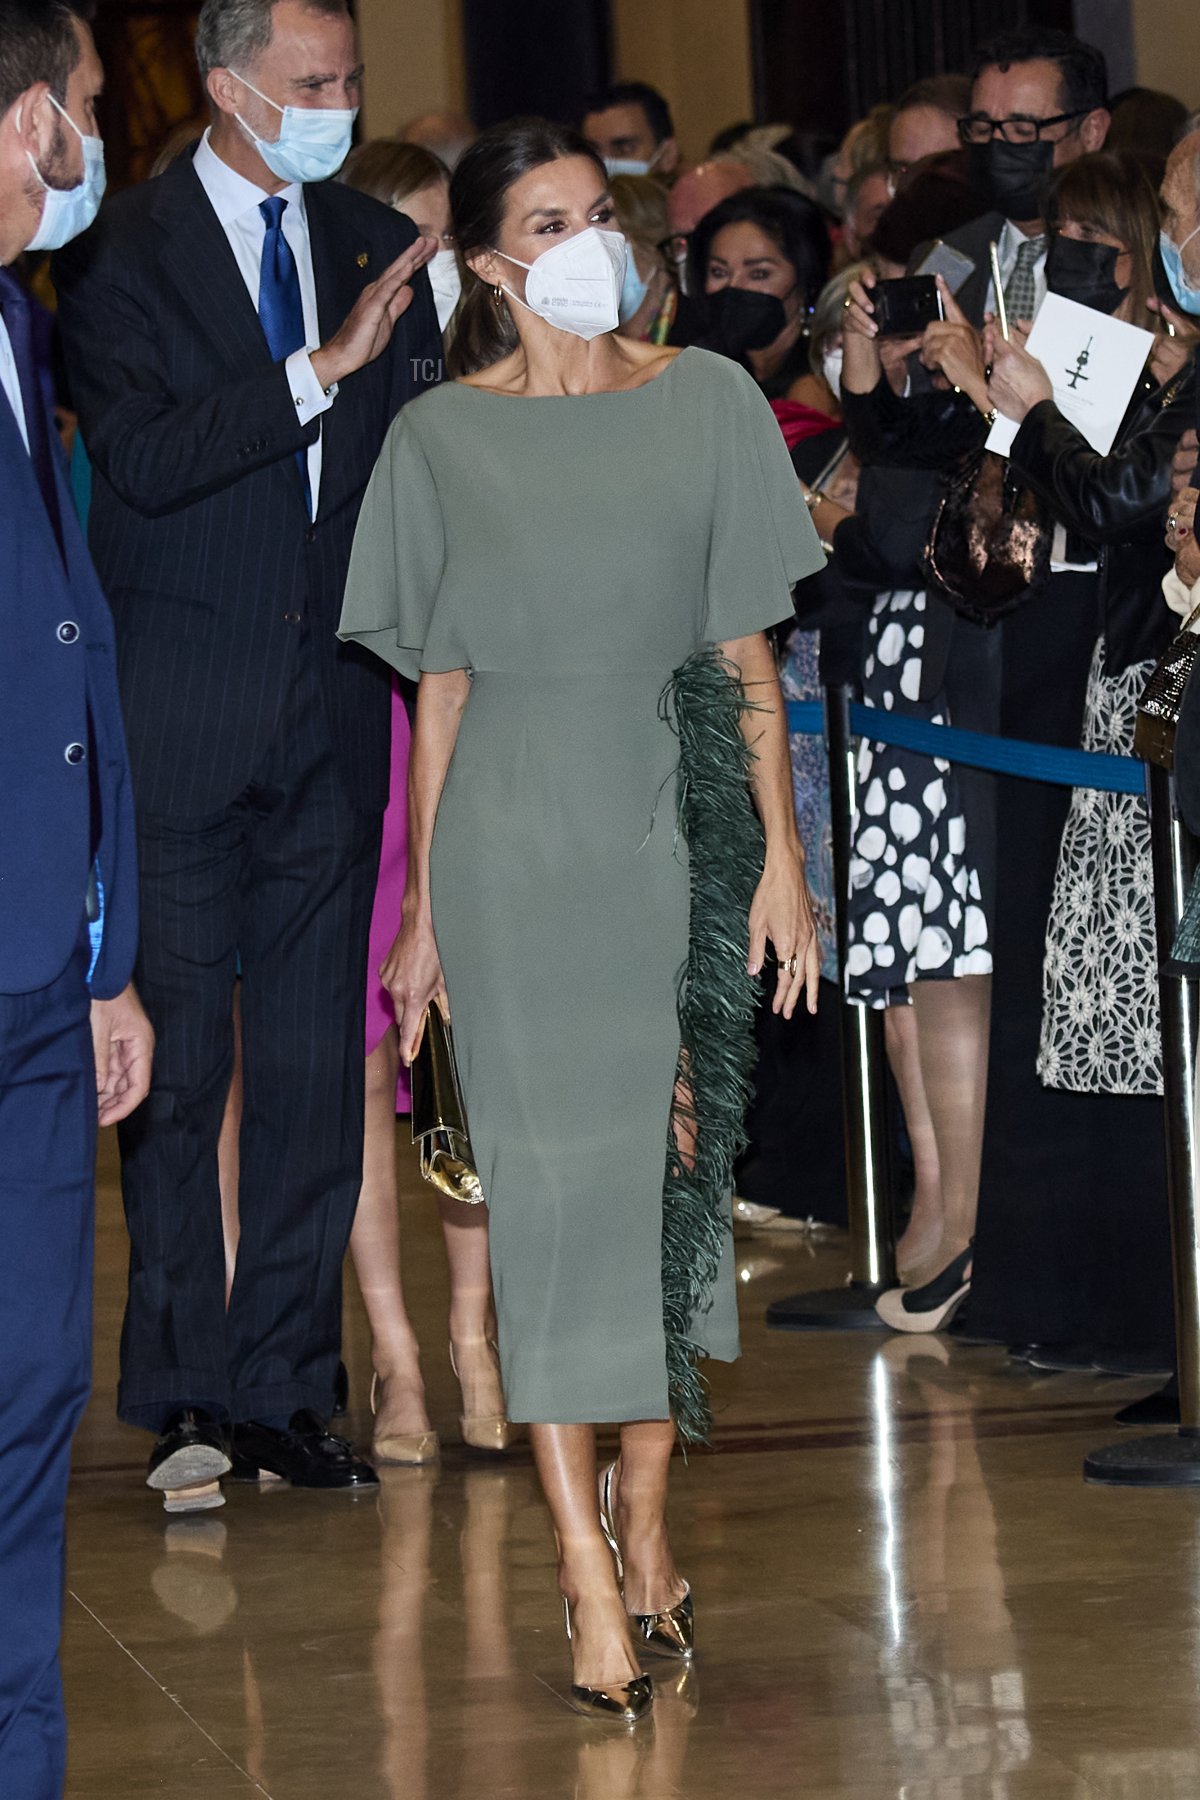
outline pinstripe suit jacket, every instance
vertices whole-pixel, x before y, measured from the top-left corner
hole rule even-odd
[[[364,812],[383,809],[388,792],[389,683],[383,665],[340,644],[335,636],[358,508],[388,427],[402,403],[441,377],[441,342],[426,275],[416,277],[414,299],[382,357],[347,379],[323,419],[323,466],[317,519],[307,519],[295,453],[313,440],[318,422],[299,426],[283,363],[274,363],[226,236],[185,153],[162,176],[107,203],[94,227],[56,259],[55,278],[70,378],[95,476],[90,525],[92,552],[113,612],[136,803],[142,812],[188,817],[217,812],[244,790],[269,745],[304,620],[318,656],[333,746],[349,799]],[[305,187],[321,336],[333,335],[363,289],[414,239],[406,218],[347,187],[327,183]]]

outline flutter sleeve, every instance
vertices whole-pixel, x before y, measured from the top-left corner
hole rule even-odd
[[[824,556],[776,417],[751,376],[735,364],[725,362],[713,404],[720,408],[715,488],[705,592],[704,641],[718,644],[764,630],[792,616],[791,590],[795,584],[824,566]]]
[[[449,619],[437,605],[447,549],[442,508],[433,474],[413,427],[402,410],[391,427],[365,494],[355,535],[338,634],[341,639],[360,643],[408,679],[416,681],[421,673],[466,667],[469,659]]]

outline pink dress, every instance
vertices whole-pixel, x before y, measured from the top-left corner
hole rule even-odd
[[[379,873],[370,926],[366,1010],[366,1055],[378,1046],[395,1017],[391,1000],[379,977],[379,970],[399,928],[407,862],[407,774],[411,733],[407,711],[393,677],[390,788],[389,801],[384,817]],[[408,1072],[401,1068],[397,1089],[397,1112],[411,1110]]]

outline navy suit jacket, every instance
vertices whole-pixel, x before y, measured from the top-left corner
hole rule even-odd
[[[382,811],[388,798],[391,697],[387,671],[377,659],[336,639],[347,569],[361,499],[392,420],[404,401],[441,379],[441,340],[426,274],[416,277],[413,300],[382,356],[344,381],[322,420],[323,462],[317,517],[308,520],[295,455],[317,436],[318,422],[299,424],[284,363],[275,363],[224,231],[185,152],[162,175],[106,202],[95,225],[54,261],[60,321],[73,393],[95,477],[89,525],[91,547],[116,621],[120,681],[139,812],[180,817],[214,814],[244,791],[271,745],[303,628],[310,634],[334,751],[349,802],[364,812]],[[305,188],[321,336],[335,333],[363,289],[414,240],[416,228],[402,215],[349,187],[329,182]]]
[[[28,453],[8,401],[0,394],[0,994],[28,993],[48,986],[61,974],[80,940],[93,848],[105,896],[105,932],[91,987],[97,998],[111,998],[123,989],[132,973],[137,937],[137,882],[130,780],[117,686],[113,625],[75,513],[60,456],[54,462],[67,557],[60,555]],[[83,747],[83,759],[68,760],[71,746]]]

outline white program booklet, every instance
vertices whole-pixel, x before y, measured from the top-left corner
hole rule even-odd
[[[1027,343],[1028,351],[1046,368],[1058,409],[1100,455],[1108,455],[1153,345],[1153,333],[1050,292],[1039,309]],[[989,433],[986,448],[1003,455],[1009,454],[1019,426],[1001,413]]]

